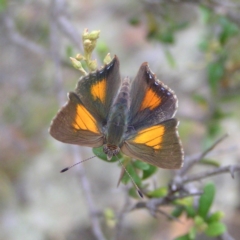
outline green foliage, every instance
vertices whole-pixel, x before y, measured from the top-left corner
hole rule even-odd
[[[7,5],[7,0],[0,0],[0,13],[4,11],[5,9],[6,11]]]
[[[207,236],[214,237],[218,236],[222,234],[226,231],[226,227],[223,223],[219,222],[212,222],[214,223],[210,223],[205,231],[205,233]]]
[[[206,185],[205,186],[203,190],[204,191],[199,200],[198,215],[202,217],[203,219],[206,218],[207,215],[212,204],[215,194],[215,186],[211,183]]]
[[[166,196],[166,195],[168,191],[167,187],[160,187],[156,189],[147,193],[147,196],[150,198],[158,198]]]
[[[217,62],[212,62],[207,66],[208,80],[210,88],[213,91],[211,92],[216,92],[222,77],[223,77],[224,71],[224,62],[222,61],[215,61]]]
[[[214,160],[210,159],[202,159],[200,162],[200,164],[208,165],[209,166],[220,167],[220,163]]]
[[[226,226],[220,221],[223,217],[223,213],[221,211],[217,211],[213,213],[209,213],[214,200],[215,192],[215,187],[213,183],[207,183],[203,189],[203,193],[200,197],[198,201],[198,207],[196,208],[194,207],[192,198],[187,198],[175,201],[176,206],[172,212],[172,216],[179,218],[183,213],[189,218],[193,219],[194,224],[192,228],[190,229],[188,233],[175,239],[175,240],[188,239],[195,239],[196,235],[204,233],[206,235],[210,237],[214,237],[219,236],[226,231]]]
[[[206,142],[214,138],[221,133],[221,124],[222,120],[229,116],[228,109],[222,108],[221,105],[227,92],[228,87],[232,80],[229,76],[229,70],[230,72],[229,63],[232,63],[237,60],[237,65],[239,65],[239,59],[234,58],[234,52],[238,52],[240,50],[238,44],[240,36],[240,29],[237,25],[225,16],[217,14],[206,6],[203,5],[199,7],[202,21],[206,26],[208,30],[199,45],[200,50],[206,54],[206,66],[208,86],[210,94],[208,98],[211,105],[206,103],[209,113],[209,116],[206,123],[207,127],[207,134],[205,142]],[[203,106],[205,99],[204,95],[202,98],[198,96],[198,98],[193,99]],[[234,98],[231,99],[235,101]]]

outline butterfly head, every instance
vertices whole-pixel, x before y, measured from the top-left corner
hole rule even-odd
[[[120,148],[118,146],[109,144],[104,144],[103,149],[104,153],[107,155],[107,159],[110,161],[111,160],[113,156],[115,156],[120,152]]]

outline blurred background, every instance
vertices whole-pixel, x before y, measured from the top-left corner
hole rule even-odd
[[[63,174],[58,173],[61,169],[74,163],[75,149],[50,137],[48,130],[51,121],[62,104],[67,101],[67,92],[73,91],[81,74],[71,66],[69,57],[81,52],[81,34],[86,27],[90,30],[102,30],[95,53],[99,66],[103,65],[103,57],[109,52],[118,56],[120,60],[122,76],[134,77],[142,63],[147,61],[152,71],[177,94],[179,102],[177,117],[180,121],[179,131],[186,155],[200,153],[225,133],[229,134],[228,138],[219,144],[208,157],[223,166],[240,163],[240,143],[239,138],[240,118],[240,4],[238,0],[220,1],[215,0],[203,1],[166,1],[162,0],[130,1],[82,0],[84,1],[44,0],[1,0],[0,5],[0,47],[1,51],[0,72],[0,240],[13,240],[17,239],[56,240],[95,239],[91,228],[92,224],[100,224],[108,239],[172,239],[187,232],[192,222],[183,217],[182,222],[171,221],[161,214],[157,220],[151,216],[147,210],[139,210],[124,214],[124,220],[121,227],[121,238],[115,235],[116,222],[107,220],[105,215],[113,211],[119,214],[136,200],[128,199],[125,185],[116,186],[120,171],[117,163],[107,163],[96,158],[83,163],[80,170],[76,168]],[[230,235],[238,240],[240,235],[240,174],[236,172],[234,180],[230,174],[222,174],[203,181],[214,181],[217,190],[213,209],[222,210],[225,214],[223,221],[227,225]],[[171,178],[173,171],[160,170],[149,182],[158,186],[165,186]],[[77,153],[80,160],[93,156],[91,148],[79,147]],[[194,174],[207,166],[200,165],[192,170]],[[89,209],[96,214],[94,218],[89,218]],[[204,183],[198,182],[199,187]]]

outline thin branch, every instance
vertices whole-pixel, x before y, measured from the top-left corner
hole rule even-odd
[[[183,177],[183,184],[186,183],[196,181],[198,181],[205,178],[216,175],[224,173],[230,173],[233,179],[234,177],[234,173],[240,171],[240,165],[228,165],[230,166],[226,166],[220,167],[216,169],[205,171],[204,172],[188,176]]]
[[[78,169],[79,174],[84,195],[86,199],[86,203],[88,207],[90,218],[92,225],[92,229],[95,236],[97,240],[105,240],[105,238],[101,229],[99,219],[99,211],[95,208],[96,205],[93,200],[91,188],[90,184],[86,176],[84,166],[83,164],[79,164],[77,169]],[[79,162],[80,160],[79,156],[82,155],[80,154],[78,146],[71,146],[71,147],[73,151],[74,160],[75,162]]]
[[[122,239],[123,225],[124,218],[127,213],[129,212],[130,200],[130,196],[128,194],[128,188],[126,187],[124,192],[125,196],[124,195],[125,199],[122,209],[119,212],[116,219],[117,221],[117,223],[115,229],[115,234],[114,238],[115,240],[119,240]]]
[[[10,40],[17,45],[31,51],[32,52],[41,56],[46,57],[46,56],[49,57],[49,55],[47,51],[41,46],[21,35],[16,28],[14,21],[11,17],[9,11],[5,11],[2,15],[2,19],[5,27]]]
[[[199,154],[192,156],[194,157],[187,158],[185,159],[183,167],[177,173],[177,175],[182,176],[186,174],[195,164],[201,160],[210,152],[220,143],[229,135],[227,134],[225,134],[213,144],[203,152]]]
[[[158,209],[158,207],[165,205],[169,205],[173,203],[173,201],[174,201],[178,199],[182,199],[187,197],[198,196],[202,194],[202,191],[200,191],[198,192],[190,193],[186,194],[169,196],[169,195],[166,196],[162,198],[155,198],[151,199],[146,202],[140,201],[133,206],[131,210],[146,208],[147,209],[150,211],[151,215],[155,216]]]
[[[51,9],[50,14],[50,26],[51,52],[52,60],[54,64],[55,81],[58,87],[57,91],[59,96],[59,102],[62,106],[63,93],[62,92],[63,86],[63,82],[61,68],[61,63],[59,49],[61,49],[60,38],[58,35],[59,33],[58,25],[56,21],[59,19],[59,15],[62,15],[60,9],[66,4],[64,0],[52,0],[50,8]],[[83,164],[79,164],[78,169],[80,174],[80,178],[85,198],[86,196],[86,203],[88,207],[90,218],[92,225],[92,229],[93,233],[97,240],[106,240],[101,229],[97,210],[96,205],[93,200],[90,184],[86,176]],[[79,156],[81,155],[77,146],[71,146],[73,152],[74,162],[80,162]]]

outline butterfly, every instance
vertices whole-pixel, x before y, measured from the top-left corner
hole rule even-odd
[[[156,75],[152,73],[146,62],[142,64],[135,78],[131,81],[129,77],[121,78],[119,69],[120,64],[116,55],[110,63],[98,70],[80,78],[74,91],[68,93],[68,101],[60,110],[52,121],[49,132],[52,137],[64,143],[73,144],[95,148],[103,146],[103,150],[109,161],[114,156],[118,155],[120,152],[134,159],[138,159],[155,166],[167,169],[177,169],[181,167],[183,163],[183,151],[177,128],[178,124],[178,120],[174,118],[178,104],[177,98],[172,90],[156,78]]]

